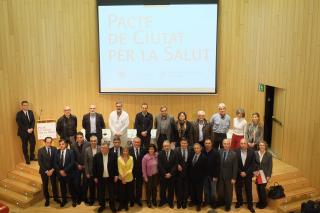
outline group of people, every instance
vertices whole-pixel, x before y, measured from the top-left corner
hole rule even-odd
[[[60,136],[59,149],[52,146],[52,138],[48,137],[44,140],[45,144],[38,152],[38,159],[35,158],[34,151],[35,138],[33,132],[35,122],[33,112],[28,109],[28,101],[22,101],[22,110],[17,113],[18,134],[21,138],[24,156],[27,164],[32,160],[38,160],[40,167],[40,172],[43,183],[43,191],[46,199],[45,206],[49,205],[48,183],[50,178],[54,200],[63,206],[67,203],[66,195],[68,187],[74,207],[83,201],[91,205],[98,199],[100,205],[99,212],[104,211],[106,204],[106,191],[108,192],[109,206],[113,212],[123,209],[128,210],[129,206],[137,205],[142,206],[142,187],[145,182],[147,207],[168,205],[174,209],[174,195],[176,195],[177,209],[195,205],[199,212],[203,206],[210,205],[215,208],[224,204],[226,212],[231,210],[233,187],[235,184],[237,201],[235,207],[239,208],[243,205],[242,188],[245,187],[248,208],[251,212],[255,212],[252,200],[252,178],[255,177],[259,201],[256,205],[257,209],[267,207],[266,185],[272,174],[272,156],[267,150],[268,146],[263,140],[263,130],[258,113],[253,113],[251,122],[247,124],[244,110],[240,108],[236,110],[236,116],[231,127],[231,120],[223,103],[218,105],[218,112],[213,115],[209,121],[205,120],[205,111],[198,111],[197,120],[193,122],[187,121],[187,115],[184,111],[179,113],[176,121],[167,112],[167,107],[161,106],[159,115],[153,120],[153,115],[148,112],[148,104],[142,103],[140,112],[135,117],[134,127],[137,131],[137,137],[133,139],[132,145],[128,145],[127,131],[129,123],[129,116],[123,109],[122,102],[116,102],[116,110],[110,113],[108,122],[111,133],[111,141],[107,141],[102,136],[102,131],[105,127],[103,116],[95,111],[95,105],[90,105],[90,112],[83,116],[82,125],[86,131],[85,138],[82,132],[77,132],[77,117],[71,114],[71,109],[67,105],[64,109],[64,115],[57,120],[57,132]],[[156,143],[151,142],[151,130],[154,124],[156,131]],[[58,197],[57,188],[57,179],[59,180],[62,201]],[[157,188],[160,182],[160,202],[157,203]],[[232,129],[232,140],[227,139],[227,132]],[[30,155],[28,155],[28,141],[30,145]]]

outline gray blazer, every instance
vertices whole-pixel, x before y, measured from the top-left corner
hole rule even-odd
[[[259,170],[263,170],[264,173],[266,177],[271,177],[272,173],[273,163],[272,156],[268,151],[264,154],[261,163],[260,161],[260,157],[258,151],[255,151],[255,160],[257,165],[257,169]]]
[[[174,118],[172,116],[168,115],[167,114],[167,119],[164,121],[166,121],[165,126],[165,133],[167,137],[168,141],[169,140],[171,139],[171,135],[172,127],[174,124]],[[158,115],[155,119],[155,121],[154,126],[156,130],[157,128],[156,137],[156,141],[158,140],[160,133],[161,118],[161,115]]]
[[[219,151],[221,159],[220,168],[220,179],[227,181],[231,180],[232,179],[236,180],[237,176],[238,167],[237,156],[235,152],[231,150],[229,150],[226,160],[223,159],[223,155],[224,149],[220,149]]]
[[[94,158],[92,151],[91,146],[90,146],[85,149],[84,160],[84,165],[86,174],[90,174],[88,175],[93,176],[92,167],[93,169],[93,156]],[[101,146],[97,145],[97,153],[100,152],[100,147]]]

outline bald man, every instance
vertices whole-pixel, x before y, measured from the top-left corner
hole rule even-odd
[[[75,142],[75,136],[77,132],[77,117],[71,114],[71,109],[69,106],[65,106],[64,109],[64,115],[63,115],[58,119],[57,123],[56,130],[62,140],[63,139],[67,141],[74,142]]]
[[[101,144],[102,134],[102,129],[106,128],[105,127],[105,123],[102,114],[96,112],[96,106],[92,104],[89,107],[89,113],[85,114],[83,117],[82,122],[82,126],[85,130],[86,131],[86,135],[85,136],[87,141],[89,141],[91,136],[96,136],[97,138],[97,144],[99,145]]]

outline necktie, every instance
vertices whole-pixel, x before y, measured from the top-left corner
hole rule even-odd
[[[184,148],[182,155],[183,158],[186,163],[186,150]]]
[[[27,118],[30,123],[30,117],[29,119],[28,110],[27,112],[26,110],[25,115]]]
[[[135,152],[136,156],[136,160],[138,157],[138,150],[137,148]]]
[[[168,162],[169,160],[169,153],[170,152],[166,151],[166,156]]]
[[[227,158],[227,152],[225,150],[223,154],[223,159],[226,160]]]
[[[60,160],[60,162],[63,168],[64,165],[64,151],[61,151]]]
[[[52,157],[51,156],[51,151],[49,146],[47,149],[47,152],[48,156]]]
[[[196,154],[193,159],[192,163],[193,163],[194,166],[195,164],[196,163],[198,159],[198,155]]]

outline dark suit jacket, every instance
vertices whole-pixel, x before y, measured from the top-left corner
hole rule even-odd
[[[96,154],[93,159],[93,177],[96,178],[102,178],[103,176],[104,169],[103,158],[103,154],[100,152]],[[117,159],[114,154],[114,153],[109,151],[108,156],[108,163],[107,167],[108,169],[109,177],[113,178],[114,177],[119,175],[118,170]]]
[[[183,159],[181,148],[182,147],[178,147],[173,151],[175,151],[177,159],[177,167],[179,163],[179,165],[182,166],[182,171],[178,171],[178,168],[176,173],[177,177],[179,177],[183,178],[188,177],[188,171],[190,160],[194,153],[193,154],[193,150],[190,146],[187,150],[188,154],[187,155],[187,161],[184,160],[186,159]]]
[[[193,129],[192,125],[188,120],[186,124],[186,129],[183,135],[179,136],[179,133],[177,128],[177,124],[176,122],[173,126],[172,124],[172,136],[171,141],[172,141],[176,142],[177,146],[180,146],[179,141],[181,137],[187,138],[189,146],[192,146],[194,142],[193,141],[194,137],[193,136]]]
[[[146,150],[142,147],[140,147],[140,151],[138,152],[140,152],[138,157],[137,159],[135,153],[135,149],[134,147],[130,147],[129,149],[129,153],[133,158],[134,165],[133,170],[133,174],[134,178],[140,177],[141,179],[142,177],[142,160],[145,154],[146,154]]]
[[[65,158],[65,162],[63,166],[60,161],[61,150],[58,150],[56,153],[55,159],[54,162],[54,167],[58,174],[60,170],[64,170],[66,173],[68,177],[70,177],[74,175],[75,169],[75,156],[72,150],[68,149],[65,149],[66,153]]]
[[[220,169],[221,161],[219,152],[215,149],[213,149],[208,152],[204,151],[206,150],[204,148],[203,153],[207,158],[207,169],[206,167],[207,176],[210,176],[211,178],[216,177],[214,178],[219,178]]]
[[[56,155],[57,155],[57,151],[56,147],[51,146],[50,148],[51,152],[51,156],[49,155],[48,155],[46,147],[44,146],[38,150],[38,155],[39,173],[41,174],[45,174],[46,171],[51,169],[54,168],[54,163]]]
[[[167,114],[167,119],[163,121],[165,121],[165,127],[164,131],[167,138],[167,140],[171,140],[172,136],[172,127],[174,124],[174,118],[172,116],[168,115]],[[155,121],[154,126],[156,130],[157,128],[156,135],[156,142],[158,139],[160,134],[160,130],[161,126],[162,117],[163,116],[159,115],[155,118]]]
[[[109,152],[111,152],[115,154],[115,150],[115,148],[113,147],[111,148],[110,148]],[[122,154],[123,149],[120,145],[120,155]],[[120,156],[118,156],[117,156],[115,155],[116,159]]]
[[[75,164],[76,166],[80,165],[84,166],[84,160],[85,152],[86,148],[90,146],[90,143],[88,141],[84,141],[81,149],[81,154],[78,147],[78,143],[76,141],[72,143],[70,148],[72,149],[75,155]]]
[[[35,124],[35,120],[34,115],[32,110],[28,110],[28,116],[29,114],[30,123],[28,119],[28,118],[23,111],[22,109],[21,111],[17,112],[16,117],[16,121],[18,125],[18,130],[17,135],[21,137],[27,137],[29,133],[26,131],[30,128],[34,128]],[[33,134],[34,134],[34,132],[30,133]]]
[[[134,127],[137,131],[137,135],[138,137],[142,137],[141,132],[146,131],[147,131],[147,136],[151,137],[151,130],[153,126],[153,116],[152,114],[148,112],[146,116],[143,116],[142,112],[140,112],[136,114],[135,120]]]
[[[169,161],[167,160],[166,153],[164,150],[162,150],[159,152],[158,159],[158,169],[160,177],[162,177],[163,178],[166,173],[170,173],[173,176],[175,176],[177,169],[177,159],[176,154],[173,149],[170,151],[169,160]]]
[[[253,171],[257,170],[256,169],[255,156],[254,150],[248,147],[246,160],[244,165],[243,165],[241,157],[241,149],[239,148],[235,150],[237,156],[238,166],[238,178],[242,177],[240,175],[241,172],[244,172],[248,175],[245,177],[252,178],[253,176]]]
[[[211,124],[206,120],[204,120],[204,125],[202,129],[203,136],[203,140],[208,139],[208,138],[211,139]],[[198,120],[192,123],[193,125],[193,134],[194,138],[193,141],[194,143],[199,142],[199,122]]]
[[[260,164],[260,157],[258,151],[255,151],[255,159],[257,167],[257,170],[263,170],[266,177],[271,177],[272,173],[273,163],[272,156],[269,152],[265,152],[265,153]]]
[[[195,153],[193,153],[191,157],[189,159],[189,166],[188,170],[189,174],[189,177],[192,182],[203,182],[206,175],[207,163],[207,159],[206,157],[202,152],[198,158],[197,162],[193,165],[193,163],[192,163]]]
[[[101,134],[102,136],[102,129],[106,128],[105,127],[105,123],[103,117],[103,115],[98,113],[96,113],[96,132],[97,134]],[[82,127],[85,129],[86,133],[90,133],[91,129],[90,120],[90,113],[88,113],[83,116],[82,125]]]
[[[224,149],[221,149],[219,150],[220,154],[221,163],[220,166],[220,179],[222,179],[226,181],[228,181],[232,179],[236,180],[238,172],[238,166],[237,157],[235,152],[231,150],[229,150],[226,161],[223,159],[223,155]]]
[[[64,115],[58,119],[56,129],[57,132],[61,138],[66,139],[70,136],[75,136],[77,131],[77,117],[73,115],[70,115],[69,122],[70,120],[71,126],[71,130],[69,133],[67,130],[67,124],[68,118]]]

